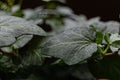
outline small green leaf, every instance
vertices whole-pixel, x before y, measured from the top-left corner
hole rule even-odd
[[[118,41],[111,42],[113,43],[111,44],[113,47],[120,48],[120,40],[116,40]]]
[[[103,40],[103,33],[101,32],[96,32],[96,42],[97,44],[101,44]]]
[[[96,32],[97,32],[97,28],[93,25],[90,25],[91,28]]]
[[[1,51],[3,51],[5,53],[12,53],[13,51],[14,50],[10,47],[3,47],[2,49],[1,47]]]

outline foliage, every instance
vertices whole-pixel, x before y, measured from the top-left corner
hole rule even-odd
[[[15,4],[15,0],[4,0],[7,2],[4,2],[0,1],[0,8],[4,11],[6,12],[4,13],[8,13],[10,15],[21,17],[25,16],[24,15],[21,9],[22,4],[22,0],[18,0],[18,4]]]
[[[56,80],[60,80],[69,79],[69,77],[73,76],[72,78],[82,79],[80,76],[82,72],[81,73],[82,67],[85,71],[85,75],[90,75],[89,79],[91,76],[88,70],[85,70],[86,69],[86,65],[87,63],[90,69],[93,74],[100,73],[103,77],[108,78],[114,80],[116,80],[116,76],[120,76],[119,69],[120,71],[119,58],[120,50],[119,52],[120,44],[120,23],[116,21],[101,22],[99,17],[93,18],[88,20],[85,16],[81,15],[75,15],[70,8],[61,6],[60,6],[55,2],[61,2],[61,0],[42,0],[46,2],[46,5],[33,9],[21,10],[21,2],[20,0],[19,5],[14,5],[14,0],[7,0],[7,3],[1,2],[0,3],[1,8],[0,15],[0,71],[4,76],[1,77],[2,80],[16,80],[20,79],[31,80],[49,80],[47,79]],[[106,70],[104,70],[104,64]],[[98,76],[100,75],[94,75],[96,76],[94,77]],[[52,6],[51,8],[51,4],[52,2]],[[93,70],[96,69],[97,71]],[[54,74],[55,76],[51,75]],[[57,70],[58,72],[55,71]],[[47,75],[48,77],[45,76]]]

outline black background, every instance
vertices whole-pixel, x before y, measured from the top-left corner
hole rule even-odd
[[[67,0],[67,4],[66,2],[65,6],[68,6],[72,8],[76,14],[83,14],[87,16],[89,18],[99,16],[101,16],[101,19],[105,21],[111,20],[115,20],[120,21],[119,17],[120,11],[120,0]],[[37,6],[44,5],[44,3],[40,0],[23,0],[23,8],[35,8]]]

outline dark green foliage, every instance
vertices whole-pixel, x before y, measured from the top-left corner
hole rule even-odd
[[[120,60],[120,56],[116,53],[115,54],[107,56],[105,56],[102,60],[98,61],[97,62],[92,59],[90,60],[88,60],[88,64],[91,71],[94,75],[95,76],[99,79],[100,78],[106,78],[112,80],[119,80],[120,79],[119,74],[120,76],[120,63],[119,65]]]

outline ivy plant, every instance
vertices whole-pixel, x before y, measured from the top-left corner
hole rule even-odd
[[[80,71],[83,67],[80,66],[83,65],[85,66],[84,69],[87,69],[86,66],[87,63],[89,69],[93,75],[97,78],[102,78],[100,77],[107,78],[113,80],[119,80],[120,70],[119,59],[120,61],[120,23],[116,21],[110,21],[106,22],[100,21],[99,17],[88,19],[83,15],[75,15],[71,9],[67,7],[64,7],[57,4],[60,3],[65,3],[65,1],[63,0],[43,0],[46,4],[35,9],[23,10],[24,11],[21,10],[22,0],[19,1],[19,5],[15,5],[15,0],[6,0],[6,3],[0,1],[0,8],[2,9],[0,12],[0,72],[4,74],[4,75],[8,77],[2,77],[3,80],[16,80],[20,79],[31,80],[46,80],[50,79],[55,80],[62,80],[63,76],[67,76],[77,74],[77,78],[81,79],[76,72],[76,71]],[[54,69],[58,70],[58,72],[57,73]],[[53,73],[54,71],[54,75],[52,75]],[[62,75],[59,74],[64,74]],[[45,76],[47,75],[48,77]],[[59,77],[60,79],[57,78]]]
[[[0,66],[4,65],[3,69],[4,68],[7,67],[8,69],[13,66],[16,66],[14,65],[9,63],[8,65],[7,63],[12,61],[11,60],[12,60],[13,64],[15,61],[15,64],[19,64],[16,61],[18,60],[19,62],[20,56],[19,49],[26,45],[34,36],[34,35],[41,36],[45,36],[47,35],[46,32],[39,27],[34,24],[31,23],[21,18],[10,16],[1,16],[0,19],[0,29],[1,27],[0,35],[1,33],[0,38],[1,36],[0,40],[0,44],[1,56],[1,63],[2,65]],[[4,61],[8,61],[9,62],[3,62]],[[6,63],[6,64],[5,65],[2,63]],[[10,59],[10,61],[8,60]],[[3,61],[2,60],[3,58]]]
[[[0,1],[0,9],[2,9],[6,15],[7,12],[7,15],[11,15],[21,17],[25,16],[24,15],[22,9],[21,11],[22,3],[24,1],[20,0],[16,1],[18,2],[16,5],[15,0],[6,0],[3,2],[4,1]]]
[[[95,27],[92,25],[88,27],[81,27],[71,28],[61,32],[60,34],[55,35],[48,40],[44,45],[45,46],[43,50],[44,53],[45,51],[45,54],[57,57],[63,59],[66,63],[70,65],[75,64],[87,59],[87,58],[91,57],[93,53],[99,53],[98,55],[104,56],[108,54],[106,53],[109,53],[109,49],[111,49],[111,52],[113,48],[119,48],[119,35],[117,32],[116,34],[107,32],[105,31],[104,33],[99,30],[99,28]],[[119,22],[118,24],[117,22],[118,27],[117,25],[116,27],[112,29],[114,30],[116,28],[117,31],[119,28]],[[107,28],[106,26],[106,30],[111,29],[109,25]],[[116,23],[112,23],[115,25],[117,24]],[[111,53],[113,53],[112,51]]]

